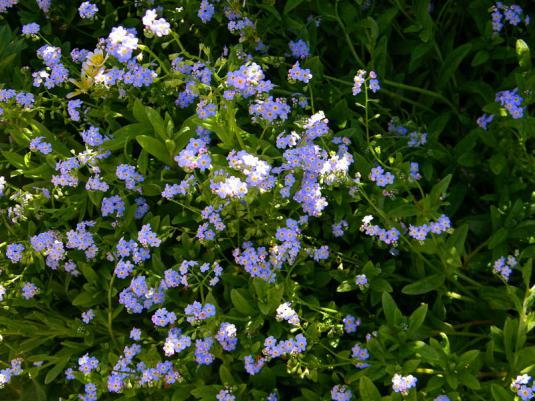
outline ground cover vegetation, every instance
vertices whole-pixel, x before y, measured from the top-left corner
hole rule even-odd
[[[535,39],[528,2],[396,0],[246,0],[120,1],[0,0],[0,400],[289,400],[300,401],[529,400],[535,398],[534,285],[532,260],[535,255],[535,122],[532,116],[535,82],[530,49]]]

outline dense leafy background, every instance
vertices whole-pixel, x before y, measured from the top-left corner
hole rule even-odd
[[[328,400],[333,385],[346,384],[357,400],[431,400],[444,393],[452,400],[514,400],[511,381],[522,373],[533,374],[535,360],[532,261],[535,251],[535,124],[532,115],[535,79],[530,50],[535,40],[532,25],[506,26],[498,35],[492,31],[490,1],[361,1],[357,0],[219,1],[213,20],[205,24],[197,16],[200,1],[160,1],[154,5],[131,1],[95,1],[99,9],[96,19],[80,20],[77,2],[53,1],[49,13],[43,13],[33,0],[23,1],[0,16],[0,87],[35,93],[36,103],[30,111],[9,103],[0,119],[0,173],[8,183],[0,200],[0,247],[4,256],[8,243],[23,243],[26,249],[20,263],[0,258],[1,282],[6,289],[0,316],[0,368],[8,368],[10,360],[21,356],[23,372],[0,390],[0,400],[35,400],[78,399],[88,381],[97,384],[99,399],[209,400],[227,384],[240,400],[260,400],[276,389],[281,400]],[[178,183],[189,174],[173,160],[194,136],[198,124],[214,132],[209,148],[214,166],[244,177],[228,167],[226,157],[231,149],[244,150],[278,167],[284,152],[275,146],[279,132],[302,131],[308,117],[323,109],[331,131],[314,143],[336,153],[331,137],[349,137],[354,160],[349,174],[333,185],[323,185],[328,207],[302,227],[300,253],[293,263],[285,263],[273,284],[254,278],[235,262],[232,252],[247,240],[267,248],[276,243],[276,229],[305,214],[299,204],[279,197],[279,187],[264,194],[253,188],[244,200],[223,201],[209,190],[213,172],[195,172],[197,190],[172,202],[160,197],[166,184]],[[162,242],[132,276],[145,275],[150,285],[157,286],[166,269],[177,268],[184,259],[222,264],[222,281],[212,288],[192,274],[190,288],[170,288],[164,306],[180,315],[177,324],[194,339],[216,334],[220,323],[228,320],[238,328],[238,348],[229,354],[214,344],[215,361],[210,366],[198,366],[192,348],[170,358],[182,378],[176,385],[140,385],[133,378],[119,395],[107,392],[107,380],[125,345],[130,345],[129,332],[134,325],[143,331],[139,360],[150,366],[165,359],[162,350],[168,328],[156,328],[151,321],[156,305],[141,314],[129,314],[117,299],[129,282],[114,275],[115,263],[105,258],[122,237],[135,240],[143,224],[149,224]],[[118,25],[138,29],[140,63],[154,69],[159,76],[149,87],[95,85],[71,99],[82,99],[88,111],[78,123],[68,118],[66,97],[76,89],[70,81],[50,90],[32,87],[32,72],[44,68],[35,51],[45,43],[62,48],[62,59],[76,81],[82,68],[68,57],[72,48],[92,49]],[[308,107],[295,107],[287,122],[273,125],[253,122],[247,110],[251,99],[227,102],[222,99],[226,74],[244,65],[247,52],[275,85],[273,96],[307,97]],[[30,237],[52,229],[64,235],[83,220],[95,220],[91,232],[99,249],[97,258],[88,261],[81,251],[68,251],[81,273],[78,278],[46,266],[44,255],[31,251]],[[86,150],[79,133],[93,124],[111,139],[102,145],[112,156],[97,163],[111,188],[106,195],[83,189],[90,173],[85,167],[77,173],[81,182],[76,189],[51,185],[57,162]],[[208,86],[196,83],[196,90],[218,106],[218,115],[201,121],[193,105],[183,110],[174,104],[187,79],[171,66],[176,55],[191,63],[201,60],[217,75]],[[267,361],[260,374],[251,376],[244,371],[244,355],[261,356],[265,337],[287,338],[303,332],[309,344],[305,353]],[[150,210],[142,219],[136,219],[135,191],[128,191],[115,174],[118,164],[131,164],[146,178],[140,186]],[[224,205],[221,216],[227,228],[210,242],[195,239],[202,209],[208,205]],[[287,82],[287,73],[294,63],[287,42],[299,39],[307,41],[311,54],[300,63],[313,74],[309,84]],[[174,34],[161,38],[144,36],[142,18],[146,10],[159,5]],[[451,219],[452,229],[420,243],[402,229],[438,219],[443,213]],[[214,303],[217,316],[194,330],[179,313],[194,300]],[[362,219],[369,214],[380,227],[396,227],[403,233],[396,247],[388,246],[361,231]],[[497,91],[517,89],[523,98],[524,117],[513,120],[495,100]],[[242,40],[226,28],[225,5],[250,17],[257,27],[244,32]],[[353,78],[359,69],[376,71],[382,89],[352,96]],[[413,131],[427,132],[427,144],[415,148],[387,128],[392,117]],[[76,380],[65,381],[64,369],[78,367],[78,358],[87,353],[100,359],[99,368],[88,376],[77,373]],[[101,215],[102,197],[114,194],[126,200],[125,216],[116,220]],[[278,305],[290,301],[302,321],[299,330],[274,318]],[[369,179],[370,171],[380,163],[397,177],[386,193]],[[519,261],[507,283],[492,271],[494,260],[512,254]],[[396,373],[418,377],[416,388],[404,396],[392,390],[392,378]],[[368,368],[357,369],[350,349],[358,342],[369,350]],[[47,156],[29,150],[30,139],[43,135],[54,150]],[[342,319],[349,313],[363,321],[356,334],[344,333]],[[42,25],[39,40],[21,36],[21,26],[34,21]],[[329,258],[315,262],[305,250],[329,245]],[[29,280],[41,290],[32,300],[22,299],[20,289]],[[331,225],[343,219],[349,224],[343,238],[333,237]],[[409,162],[419,162],[422,179],[417,183],[409,179]],[[475,123],[483,113],[497,115],[485,131]],[[14,223],[7,209],[21,204],[23,213]],[[86,325],[79,316],[92,307],[96,318]],[[355,196],[348,196],[356,172],[362,176]],[[369,283],[361,289],[354,281],[358,274],[366,274]],[[46,199],[36,187],[49,189],[52,199]],[[260,39],[268,50],[255,51]],[[105,66],[119,65],[110,55]],[[519,3],[528,14],[530,1]]]

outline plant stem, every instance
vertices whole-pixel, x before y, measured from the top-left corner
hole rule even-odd
[[[381,81],[385,85],[414,92],[421,93],[421,94],[433,97],[441,101],[449,106],[456,115],[459,115],[459,113],[455,106],[447,99],[442,95],[438,93],[425,89],[397,82],[385,79]]]
[[[115,278],[115,273],[113,273],[112,277],[109,284],[108,293],[108,330],[111,338],[115,346],[117,347],[116,339],[115,338],[112,325],[113,319],[112,297],[112,291]]]
[[[336,1],[335,4],[335,17],[343,32],[346,41],[353,56],[359,67],[364,67],[364,64],[358,55],[346,30],[342,20],[340,18],[338,12],[338,1]]]

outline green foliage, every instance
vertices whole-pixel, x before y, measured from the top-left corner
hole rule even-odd
[[[533,115],[535,79],[532,57],[535,33],[524,17],[516,27],[502,19],[503,29],[494,32],[491,13],[497,10],[489,1],[233,0],[214,2],[215,14],[208,22],[201,21],[198,0],[159,1],[158,17],[170,22],[170,31],[162,35],[142,21],[152,2],[98,0],[95,18],[80,18],[77,2],[52,1],[50,11],[42,12],[33,0],[23,0],[0,14],[0,89],[34,94],[32,105],[24,107],[21,99],[0,91],[0,390],[0,400],[77,400],[94,383],[100,400],[213,400],[226,389],[239,400],[272,400],[315,401],[331,399],[334,388],[352,391],[352,399],[378,401],[435,400],[441,394],[452,400],[521,400],[516,377],[535,373],[535,288],[532,271],[535,254],[535,122]],[[50,87],[33,82],[53,72],[36,52],[45,44],[59,48],[68,77]],[[121,61],[108,36],[119,26],[137,29],[131,64]],[[275,356],[264,341],[297,341],[306,337],[305,349],[293,348]],[[196,301],[215,308],[215,317],[192,319],[185,309]],[[227,323],[235,326],[236,350],[228,350],[216,337]],[[250,94],[230,82],[230,73],[248,67]],[[211,363],[200,363],[196,342],[212,337]],[[307,82],[288,77],[297,60],[313,77]],[[302,39],[310,49],[307,57],[293,54],[288,42]],[[86,355],[98,358],[98,367],[84,375],[79,360]],[[170,361],[170,377],[145,377],[164,361]],[[406,390],[395,387],[395,375],[417,378],[416,385]],[[39,35],[21,35],[22,25],[39,22]],[[68,55],[76,48],[96,53],[78,62]],[[183,334],[192,346],[169,348],[169,342]],[[157,324],[161,308],[175,314],[172,322]],[[53,240],[38,250],[36,236],[48,232]],[[109,391],[111,377],[123,373],[119,391]],[[140,349],[124,367],[125,355],[134,342]],[[109,84],[112,67],[129,75]],[[108,185],[104,192],[90,187],[95,177]],[[228,26],[233,15],[247,26],[240,30]],[[50,152],[36,150],[38,137],[51,146]],[[76,120],[68,102],[82,100]],[[256,85],[266,79],[275,85],[264,93]],[[112,197],[121,204],[120,212],[105,205]],[[310,126],[323,123],[326,131],[315,135]],[[392,183],[380,184],[381,174],[392,174]],[[246,358],[262,366],[253,375]],[[133,327],[141,329],[141,340],[130,338]],[[133,85],[137,73],[149,82]],[[143,292],[132,280],[144,277]],[[78,163],[65,174],[62,163]],[[120,271],[124,261],[131,262],[130,272]],[[96,127],[102,137],[86,139]],[[140,311],[124,299],[137,298]],[[136,244],[121,254],[125,240]],[[72,239],[83,234],[85,246]],[[13,251],[14,244],[24,245],[24,251]],[[530,2],[520,2],[527,15]],[[38,292],[30,297],[30,282]],[[83,323],[90,309],[95,316]],[[72,368],[72,381],[64,372]]]

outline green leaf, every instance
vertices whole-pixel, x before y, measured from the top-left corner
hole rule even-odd
[[[352,280],[346,280],[339,284],[336,290],[338,292],[348,292],[356,289],[357,287],[356,282],[355,284],[355,279],[350,279]]]
[[[439,84],[444,87],[452,77],[462,61],[468,54],[471,51],[472,45],[471,43],[467,43],[460,46],[451,52],[446,58],[443,63],[440,73],[440,79]]]
[[[27,165],[25,165],[24,157],[18,154],[18,153],[7,151],[1,151],[2,154],[9,163],[13,166],[17,168],[23,168]]]
[[[471,350],[462,354],[459,358],[457,365],[462,368],[468,368],[470,364],[472,364],[478,357],[481,351],[477,350]]]
[[[153,137],[145,135],[140,135],[136,137],[137,141],[145,151],[152,155],[164,163],[171,166],[173,164],[170,156],[164,143],[161,141]]]
[[[195,398],[200,399],[215,399],[216,396],[218,392],[216,388],[216,386],[212,385],[210,386],[199,386],[191,391],[191,393]]]
[[[481,386],[479,382],[475,376],[469,373],[463,372],[457,377],[459,377],[462,384],[473,390],[478,390],[482,387]]]
[[[503,333],[503,337],[505,352],[507,360],[511,362],[513,358],[514,346],[514,342],[518,325],[518,320],[507,317],[504,326]]]
[[[120,128],[112,134],[112,139],[104,142],[102,145],[103,148],[109,150],[115,150],[122,149],[130,140],[134,138],[138,135],[149,134],[151,131],[150,126],[142,123],[133,123]]]
[[[413,283],[407,285],[402,288],[402,293],[409,295],[419,295],[427,293],[441,287],[445,280],[445,275],[441,273],[428,276]]]
[[[288,0],[285,5],[283,13],[286,15],[287,14],[294,9],[300,5],[304,0]]]
[[[82,273],[87,280],[89,282],[92,284],[96,284],[98,280],[98,275],[89,265],[84,263],[79,263],[79,267]]]
[[[507,161],[505,157],[502,153],[494,153],[490,158],[488,162],[489,163],[489,167],[491,170],[495,175],[499,175],[505,167],[507,163]]]
[[[85,291],[83,291],[79,294],[73,299],[72,304],[75,306],[89,307],[97,304],[101,302],[101,300],[98,293],[92,293]]]
[[[521,69],[526,70],[530,68],[531,66],[531,61],[530,50],[526,42],[521,39],[517,39],[515,49],[516,47],[516,52]]]
[[[231,385],[235,383],[235,381],[229,369],[226,365],[222,364],[219,369],[219,373],[222,385]]]
[[[489,249],[493,249],[497,247],[499,245],[505,242],[509,233],[508,229],[502,227],[496,231],[490,238],[489,240],[488,247]]]
[[[47,384],[51,383],[60,373],[62,373],[65,367],[69,361],[69,357],[68,356],[61,358],[47,373],[43,383]]]
[[[360,396],[362,400],[371,401],[381,401],[381,395],[379,391],[371,379],[366,376],[360,377],[359,386],[359,390]]]
[[[409,337],[412,337],[416,332],[422,325],[426,317],[428,309],[428,304],[422,304],[410,315],[409,320],[409,327],[407,332]]]
[[[321,401],[321,398],[317,392],[310,390],[306,388],[301,388],[301,392],[304,398],[309,401]]]
[[[171,401],[182,401],[186,400],[191,397],[191,392],[195,387],[194,385],[184,384],[175,385],[177,384],[174,385],[177,387],[172,396]]]
[[[389,325],[394,326],[398,324],[402,316],[402,315],[397,306],[394,300],[391,295],[387,292],[383,292],[382,298],[382,302],[383,310],[386,319]]]
[[[453,175],[449,174],[447,176],[443,178],[440,182],[433,186],[430,195],[431,204],[434,206],[437,205],[440,199],[446,191],[447,190],[451,180],[452,176]]]
[[[154,109],[150,107],[145,107],[145,111],[146,115],[156,134],[159,135],[164,141],[167,137],[167,132],[164,121],[160,115],[160,113]]]
[[[489,59],[490,55],[488,51],[486,50],[479,50],[475,55],[473,59],[472,58],[471,66],[474,67],[483,64]]]
[[[453,246],[457,251],[458,256],[464,256],[465,252],[465,243],[467,235],[469,228],[469,224],[463,224],[463,225],[456,227],[454,233],[448,238],[447,243],[447,249],[451,249]]]
[[[247,300],[245,296],[243,296],[240,290],[236,289],[232,289],[230,294],[232,303],[236,309],[240,312],[245,315],[252,315],[255,313],[255,309],[251,306],[252,302],[251,300]]]
[[[151,123],[145,111],[145,107],[138,98],[134,101],[133,112],[134,118],[139,122],[149,126],[151,125]]]
[[[505,389],[501,386],[495,383],[491,383],[491,393],[494,399],[494,401],[513,401],[514,397],[513,393],[512,392]]]

